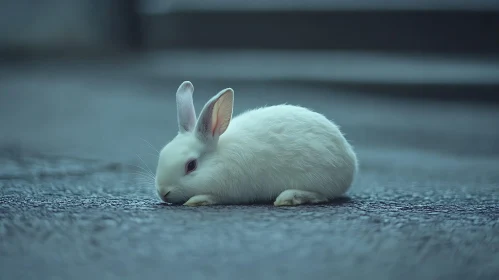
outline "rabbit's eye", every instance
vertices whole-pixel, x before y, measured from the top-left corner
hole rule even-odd
[[[195,170],[197,166],[197,161],[195,160],[191,160],[187,162],[186,167],[186,174],[187,174]]]

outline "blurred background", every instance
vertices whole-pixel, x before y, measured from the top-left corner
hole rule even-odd
[[[0,0],[0,279],[156,279],[172,275],[190,279],[234,279],[234,275],[241,279],[330,279],[333,274],[342,279],[498,279],[499,156],[499,0],[80,0]],[[175,91],[185,79],[194,83],[194,103],[198,113],[208,99],[227,86],[235,90],[234,116],[251,108],[283,103],[305,106],[322,113],[337,123],[359,156],[360,172],[347,194],[351,199],[323,206],[280,209],[269,206],[185,208],[161,204],[153,183],[158,150],[177,134]]]
[[[196,87],[195,101],[198,111],[208,98],[222,88],[233,87],[236,91],[236,114],[246,109],[271,103],[297,103],[320,110],[343,126],[345,131],[359,147],[376,143],[390,147],[403,145],[442,150],[464,151],[471,138],[453,150],[454,143],[443,144],[440,140],[457,138],[453,133],[463,133],[460,139],[487,132],[485,127],[493,126],[499,85],[499,2],[492,0],[398,0],[394,1],[362,0],[355,1],[335,0],[181,0],[2,0],[0,4],[0,123],[3,131],[0,141],[4,147],[21,147],[51,153],[82,155],[123,161],[145,144],[138,138],[144,138],[158,149],[175,133],[174,92],[182,81],[191,80]],[[496,147],[495,138],[487,137],[476,150],[489,152]],[[405,135],[410,130],[434,137],[422,141]],[[467,130],[456,131],[450,120],[459,121]],[[470,109],[471,103],[489,108]]]

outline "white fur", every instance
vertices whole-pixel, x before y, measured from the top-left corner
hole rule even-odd
[[[358,167],[356,155],[351,146],[344,137],[337,126],[323,115],[302,107],[289,105],[277,105],[250,110],[232,118],[233,89],[225,89],[208,101],[200,115],[195,127],[188,131],[182,131],[161,150],[156,173],[156,185],[158,194],[164,201],[189,205],[264,203],[274,201],[274,205],[292,205],[324,202],[342,195],[348,190],[352,183]],[[210,116],[222,123],[219,136],[216,122],[211,126],[213,134],[205,139],[197,132],[201,122],[209,122]],[[185,176],[185,165],[189,158],[198,158],[197,170]],[[210,104],[215,104],[212,114],[207,108]],[[223,122],[226,118],[228,127],[223,131]],[[184,82],[178,90],[188,88],[184,85],[191,82]],[[178,115],[193,116],[190,111]],[[217,100],[224,100],[222,105],[217,104]],[[188,106],[178,106],[178,108],[188,108]],[[193,105],[189,110],[195,111]],[[163,196],[168,192],[168,197]]]

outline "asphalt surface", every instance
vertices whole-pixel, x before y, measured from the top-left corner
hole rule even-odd
[[[344,91],[322,85],[304,84],[288,82],[193,79],[195,104],[198,111],[208,98],[222,88],[231,87],[235,90],[235,114],[252,107],[286,102],[307,106],[321,112],[338,123],[356,149],[360,162],[360,172],[347,196],[327,205],[276,208],[271,205],[188,207],[166,205],[159,201],[149,178],[139,174],[141,168],[155,169],[156,151],[176,134],[175,91],[183,79],[143,75],[131,75],[124,64],[91,68],[75,63],[47,64],[41,63],[0,68],[0,250],[0,279],[9,279],[356,279],[499,279],[499,112],[498,105],[380,97]]]

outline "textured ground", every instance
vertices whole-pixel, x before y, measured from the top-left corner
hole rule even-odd
[[[251,107],[284,102],[304,105],[324,113],[339,124],[358,152],[361,165],[360,175],[346,197],[330,205],[278,208],[271,206],[221,206],[192,208],[164,205],[156,198],[153,186],[137,173],[133,165],[156,167],[154,151],[144,139],[157,149],[176,133],[174,92],[182,80],[130,76],[115,70],[90,71],[79,65],[4,69],[0,78],[0,239],[0,278],[5,279],[186,279],[334,279],[497,279],[499,275],[499,113],[497,106],[423,100],[387,99],[352,94],[320,86],[293,84],[238,82],[228,84],[220,81],[192,80],[196,88],[195,103],[198,110],[209,97],[220,89],[230,86],[236,90],[236,114]]]

